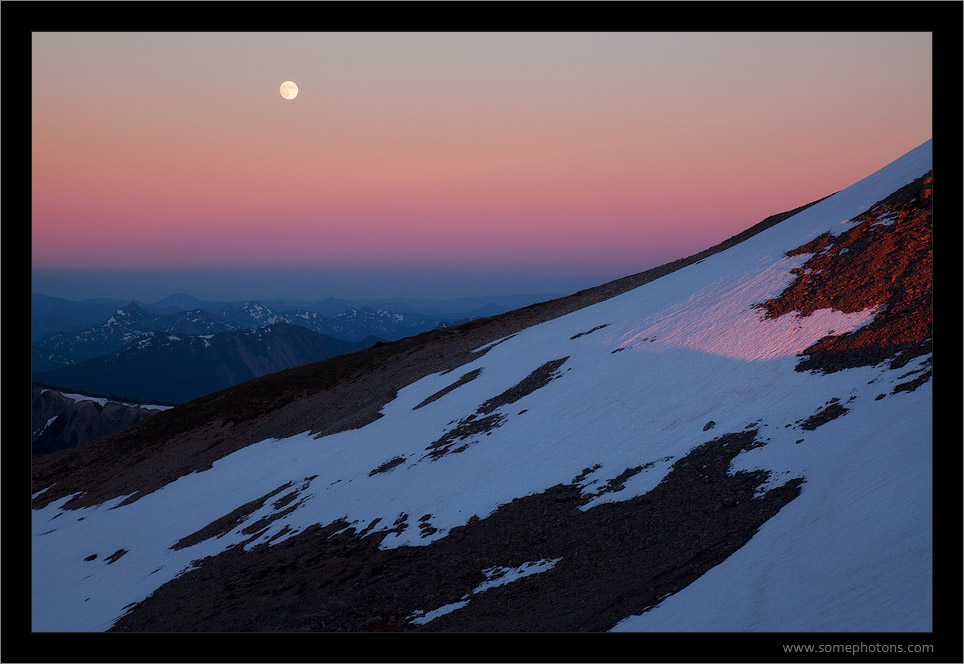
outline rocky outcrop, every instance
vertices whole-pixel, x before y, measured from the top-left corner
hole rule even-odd
[[[933,231],[932,198],[933,175],[929,172],[880,201],[851,221],[855,224],[839,235],[823,234],[786,255],[811,254],[803,265],[793,270],[797,276],[781,295],[760,305],[768,319],[792,313],[804,317],[817,310],[829,308],[849,313],[876,307],[877,313],[871,323],[847,334],[826,336],[805,350],[796,370],[828,373],[887,360],[893,369],[932,351]]]
[[[32,454],[40,455],[68,448],[88,440],[117,432],[153,415],[158,410],[104,399],[84,399],[67,396],[58,391],[35,386],[32,390]]]

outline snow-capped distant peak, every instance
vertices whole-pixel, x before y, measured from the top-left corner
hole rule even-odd
[[[259,326],[270,325],[279,322],[280,318],[277,313],[261,303],[256,301],[249,301],[242,308],[242,313],[249,317],[253,321],[257,322]]]

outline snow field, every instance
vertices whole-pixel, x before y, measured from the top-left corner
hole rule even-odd
[[[931,385],[927,384],[910,393],[901,393],[874,401],[875,385],[854,401],[852,411],[806,434],[801,444],[772,442],[735,458],[732,470],[766,468],[778,476],[805,476],[802,493],[765,524],[746,545],[688,587],[642,615],[625,619],[613,631],[876,631],[883,632],[928,631],[932,630],[932,514],[931,489],[932,458]]]

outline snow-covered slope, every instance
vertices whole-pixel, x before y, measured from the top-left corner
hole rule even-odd
[[[786,255],[825,233],[835,238],[858,224],[853,219],[932,168],[929,141],[878,172],[742,243],[631,291],[511,334],[474,350],[472,361],[407,383],[369,424],[335,433],[267,437],[146,494],[121,496],[97,505],[67,510],[68,495],[33,510],[33,630],[102,631],[141,616],[136,628],[160,628],[177,612],[213,629],[324,629],[330,618],[314,613],[300,621],[258,614],[230,589],[256,583],[238,569],[264,559],[261,575],[302,574],[289,585],[276,585],[272,596],[314,592],[309,575],[323,563],[291,562],[303,541],[349,542],[380,563],[359,577],[369,584],[401,584],[376,593],[392,610],[373,605],[360,609],[358,625],[387,623],[402,629],[612,629],[626,631],[926,631],[931,630],[931,385],[925,378],[931,360],[926,352],[903,364],[885,361],[826,373],[795,370],[801,354],[819,340],[865,328],[887,308],[876,302],[856,311],[818,310],[808,315],[764,316],[759,305],[784,293],[811,254]],[[639,553],[671,546],[693,552],[684,575],[649,598],[632,590],[634,581],[664,563]],[[460,581],[428,580],[426,560],[449,560],[459,554]],[[502,536],[487,534],[468,550],[458,545],[502,518],[514,526]],[[541,525],[560,513],[579,535],[570,539]],[[646,529],[621,525],[658,506]],[[429,592],[397,580],[414,568]],[[703,503],[701,495],[729,483],[744,483]],[[605,606],[590,619],[579,607]],[[196,599],[217,588],[217,602]],[[706,524],[726,523],[726,537]],[[567,611],[558,611],[560,596],[570,597]],[[357,610],[333,605],[327,615]]]

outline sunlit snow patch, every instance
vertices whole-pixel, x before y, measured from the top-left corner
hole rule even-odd
[[[686,300],[661,312],[659,318],[644,327],[623,330],[621,347],[657,351],[668,347],[696,350],[741,360],[759,360],[794,356],[825,336],[842,334],[859,328],[871,322],[877,312],[877,308],[868,308],[856,313],[846,313],[831,309],[822,309],[804,317],[789,314],[773,319],[763,319],[755,305],[780,294],[793,277],[790,270],[801,266],[807,257],[800,255],[779,260],[744,281],[721,280],[699,289]]]

